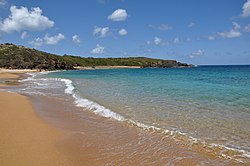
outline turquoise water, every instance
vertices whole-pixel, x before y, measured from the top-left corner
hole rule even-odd
[[[47,93],[56,94],[55,92],[63,89],[67,94],[71,94],[75,100],[75,104],[89,109],[103,116],[116,119],[122,121],[131,121],[142,126],[154,127],[162,130],[178,132],[207,143],[212,144],[221,145],[238,150],[244,150],[244,153],[249,155],[250,149],[250,66],[202,66],[193,68],[176,68],[162,69],[156,68],[150,69],[114,69],[92,70],[54,72],[44,75],[37,76],[37,92],[41,89],[41,85],[46,85],[46,88],[51,87]],[[55,82],[49,85],[48,79]],[[32,90],[35,90],[33,85]]]

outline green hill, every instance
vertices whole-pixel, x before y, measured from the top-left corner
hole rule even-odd
[[[0,44],[0,68],[24,69],[42,69],[49,70],[74,69],[74,67],[79,66],[85,67],[88,66],[94,67],[97,66],[129,66],[152,67],[190,67],[191,65],[186,64],[178,62],[174,60],[166,60],[156,59],[141,57],[117,58],[94,58],[90,57],[86,58],[77,56],[67,55],[61,56],[40,51],[35,49],[27,48],[23,46],[19,46],[9,43]]]

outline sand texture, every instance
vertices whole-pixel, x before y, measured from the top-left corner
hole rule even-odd
[[[28,100],[23,96],[17,94],[5,92],[0,92],[0,133],[0,165],[5,166],[20,165],[18,166],[26,165],[24,166],[34,165],[38,166],[39,165],[71,165],[69,161],[68,162],[63,153],[58,151],[57,147],[56,147],[60,137],[60,132],[55,129],[44,122],[37,116]]]

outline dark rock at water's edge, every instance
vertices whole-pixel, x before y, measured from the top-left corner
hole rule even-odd
[[[61,56],[53,54],[48,53],[34,49],[16,45],[11,43],[6,43],[4,44],[0,44],[0,68],[21,69],[32,69],[55,70],[73,70],[80,66],[82,67],[89,66],[95,67],[96,66],[137,66],[143,68],[160,68],[183,67],[193,67],[193,65],[178,62],[174,60],[166,60],[141,57],[114,58],[99,58],[74,56],[70,55],[65,55]]]

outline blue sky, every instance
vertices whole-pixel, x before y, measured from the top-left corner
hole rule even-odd
[[[179,61],[195,64],[250,64],[250,0],[139,0],[86,0],[82,1],[78,0],[67,1],[51,0],[34,1],[28,0],[0,0],[0,43],[10,42],[16,44],[34,48],[48,52],[62,55],[67,54],[88,57],[121,57],[140,56],[165,59],[175,59]]]

